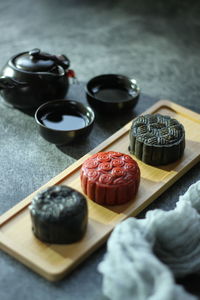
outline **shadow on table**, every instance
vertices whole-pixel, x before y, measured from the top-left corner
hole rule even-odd
[[[200,284],[199,286],[200,278],[200,274],[190,274],[190,275],[183,277],[185,278],[177,279],[176,281],[178,284],[183,285],[186,290],[191,293],[196,295],[200,295]]]
[[[115,116],[105,115],[103,116],[97,113],[96,112],[96,116],[94,126],[89,136],[85,137],[81,137],[67,145],[57,146],[59,150],[60,150],[64,153],[71,156],[76,159],[80,158],[81,157],[97,146],[121,128],[136,116],[136,112],[135,114],[133,110],[129,112],[125,112],[125,114],[121,115],[113,115]]]

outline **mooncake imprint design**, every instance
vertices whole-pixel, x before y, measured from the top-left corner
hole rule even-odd
[[[125,203],[129,201],[134,197],[137,192],[140,180],[140,171],[136,161],[135,161],[128,155],[118,152],[111,151],[107,152],[100,152],[93,155],[84,162],[82,166],[81,173],[81,182],[82,188],[85,194],[92,200],[100,204],[107,205],[112,205],[121,204]]]
[[[174,210],[168,211],[164,211],[160,209],[149,211],[146,215],[145,219],[140,219],[130,218],[117,226],[114,230],[108,242],[108,249],[103,261],[99,264],[99,270],[103,275],[103,293],[110,299],[126,299],[155,300],[194,299],[198,299],[186,293],[181,287],[174,283],[172,272],[175,277],[182,277],[189,274],[200,272],[200,181],[190,186],[186,193],[180,197]],[[165,285],[160,289],[164,279]]]
[[[177,120],[173,119],[169,116],[158,114],[152,115],[148,114],[137,117],[133,122],[131,128],[129,136],[130,138],[130,144],[129,151],[133,154],[139,159],[148,164],[153,165],[164,165],[175,161],[179,159],[183,154],[185,146],[185,133],[183,125],[178,122]]]
[[[85,196],[70,187],[62,185],[56,185],[48,188],[40,192],[34,197],[30,206],[29,207],[32,223],[32,229],[35,236],[39,239],[44,242],[51,243],[66,244],[75,242],[81,239],[86,231],[88,219],[88,213],[87,202]]]

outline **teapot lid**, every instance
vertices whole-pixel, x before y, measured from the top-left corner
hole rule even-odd
[[[15,57],[14,61],[13,61],[15,66],[19,69],[30,72],[44,72],[59,73],[59,69],[58,66],[62,66],[65,70],[69,67],[70,63],[68,58],[64,55],[57,56],[48,54],[49,53],[42,52],[38,49],[34,49],[30,51],[22,53]]]

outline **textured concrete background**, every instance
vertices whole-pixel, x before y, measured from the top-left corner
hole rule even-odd
[[[71,87],[67,98],[85,102],[84,83],[94,76],[104,73],[119,73],[136,78],[142,90],[142,94],[139,103],[135,109],[117,118],[111,119],[97,116],[94,129],[88,139],[81,143],[62,147],[57,147],[48,143],[39,136],[33,117],[5,106],[1,99],[0,104],[0,164],[1,168],[0,177],[1,186],[0,201],[0,213],[4,212],[68,166],[74,161],[93,148],[138,114],[142,112],[159,99],[169,99],[200,113],[200,1],[146,1],[142,0],[130,1],[114,1],[48,0],[38,1],[22,0],[17,2],[13,0],[0,1],[0,25],[1,31],[0,68],[14,54],[37,47],[45,51],[56,54],[64,53],[71,59],[71,66],[76,72],[81,84]],[[67,279],[55,284],[49,283],[2,252],[0,258],[0,300],[29,299],[38,300],[43,298],[50,299],[103,299],[101,292],[101,278],[96,270],[98,263],[105,252],[105,247],[102,247],[71,274]],[[170,209],[174,206],[178,196],[186,191],[190,184],[200,179],[199,163],[184,176],[147,209],[161,207],[165,209]],[[195,274],[192,278],[182,280],[181,283],[194,294],[200,295],[198,284],[199,277]]]

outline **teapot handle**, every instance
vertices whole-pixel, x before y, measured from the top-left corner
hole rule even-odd
[[[19,86],[23,87],[21,86],[27,86],[27,83],[25,82],[20,82],[17,80],[10,77],[2,76],[0,78],[0,90],[5,89],[9,89],[14,88]]]
[[[61,66],[65,69],[68,69],[70,65],[70,60],[64,55],[59,55],[59,56],[48,54],[50,53],[42,52],[40,49],[36,48],[29,51],[29,55],[34,59],[40,59],[49,60],[53,60],[56,64]]]

